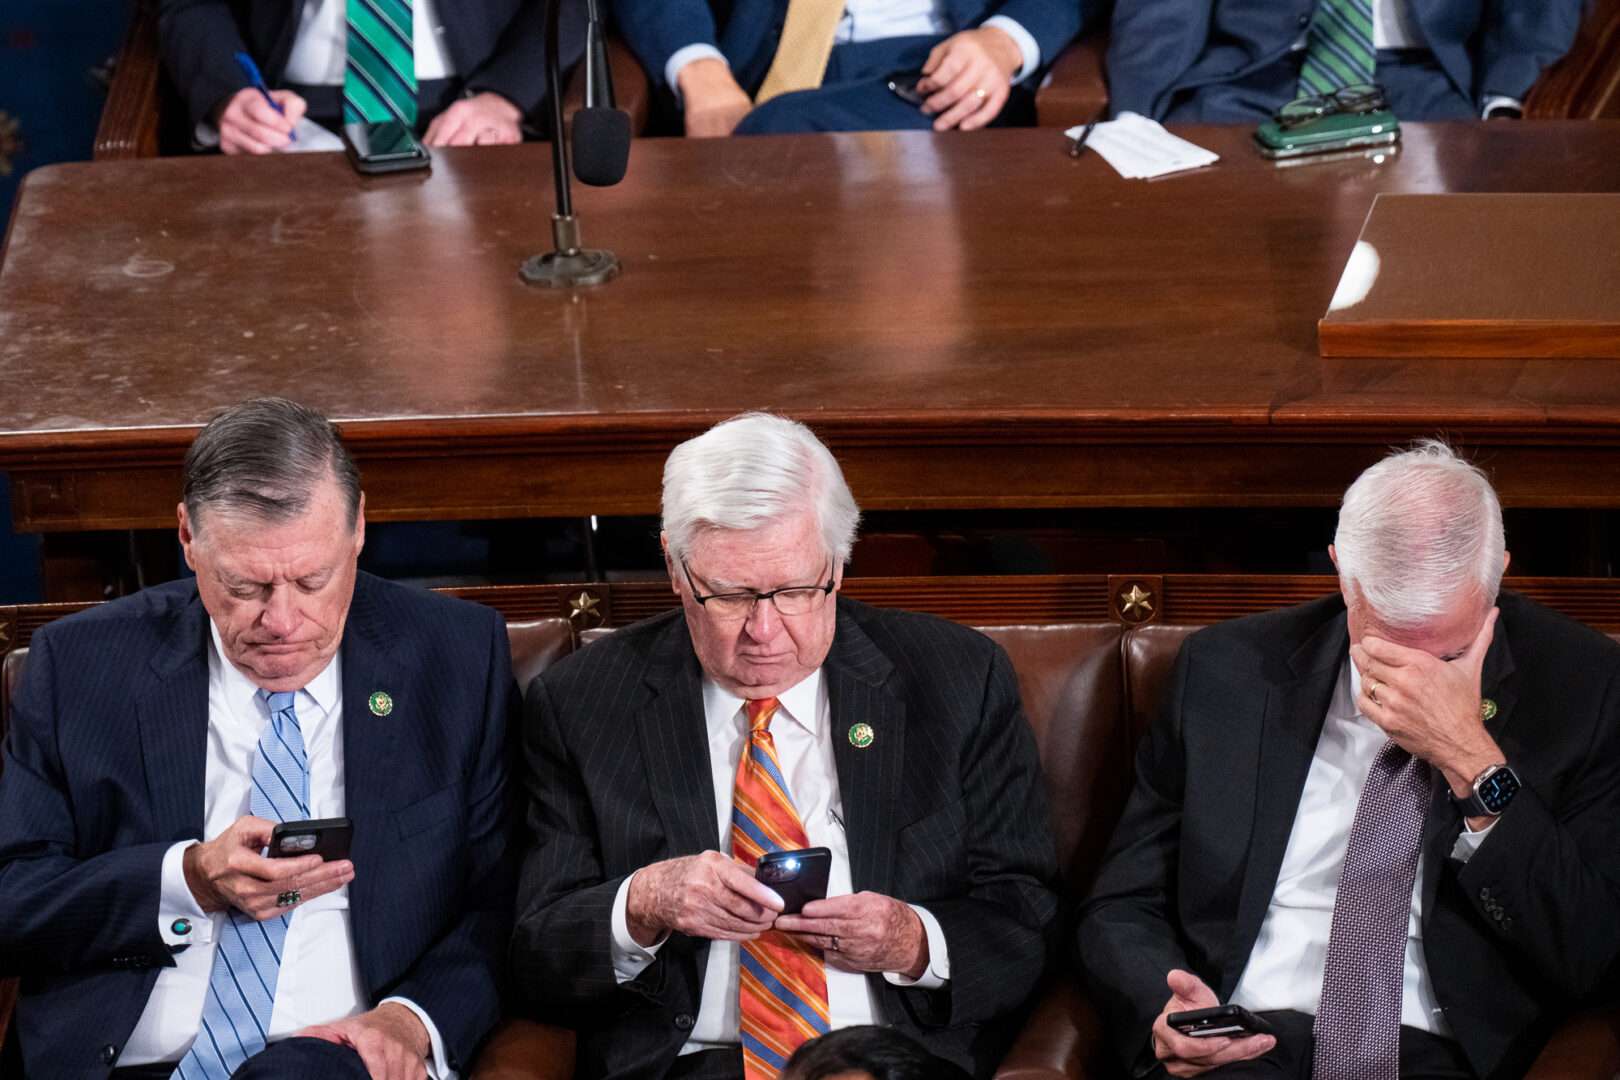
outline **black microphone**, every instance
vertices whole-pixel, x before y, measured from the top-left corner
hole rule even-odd
[[[571,134],[573,174],[583,183],[594,186],[612,186],[622,180],[626,172],[632,137],[630,119],[627,113],[616,107],[603,25],[596,0],[587,0],[587,22],[584,60],[585,70],[584,107],[573,116]]]
[[[556,206],[551,223],[556,250],[528,258],[520,265],[520,276],[528,283],[549,287],[589,286],[605,283],[618,275],[621,266],[612,251],[581,248],[579,224],[573,213],[569,176],[568,147],[563,138],[564,123],[559,52],[561,0],[548,0],[547,74],[551,116],[551,154]],[[597,78],[592,78],[591,47],[587,51],[587,107],[576,116],[572,138],[575,159],[574,170],[582,182],[602,186],[619,182],[627,165],[630,137],[628,116],[611,107],[612,89],[606,70],[606,56],[595,0],[589,0],[589,34],[594,33]],[[593,96],[610,104],[590,107]],[[597,116],[582,125],[579,121],[593,111]],[[592,89],[599,78],[605,89]]]

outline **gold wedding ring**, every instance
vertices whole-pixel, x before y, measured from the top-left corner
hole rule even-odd
[[[1372,679],[1367,690],[1367,695],[1372,702],[1377,706],[1382,704],[1378,697],[1378,690],[1381,686],[1385,685],[1378,680]]]

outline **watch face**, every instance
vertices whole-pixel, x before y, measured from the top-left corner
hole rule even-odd
[[[1518,779],[1511,769],[1505,767],[1496,770],[1482,780],[1477,787],[1477,792],[1480,799],[1491,813],[1498,814],[1506,807],[1520,788]]]

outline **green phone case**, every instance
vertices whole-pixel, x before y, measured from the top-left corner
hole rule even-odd
[[[1289,128],[1283,128],[1274,119],[1261,123],[1253,135],[1262,155],[1279,158],[1389,144],[1399,141],[1399,123],[1394,114],[1386,109],[1364,113],[1335,113]]]

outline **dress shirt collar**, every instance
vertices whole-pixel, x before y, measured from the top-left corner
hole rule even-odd
[[[1357,707],[1356,702],[1362,688],[1362,676],[1352,660],[1346,655],[1341,667],[1327,714],[1329,718],[1347,720],[1364,718]]]
[[[800,682],[778,695],[779,707],[772,722],[774,726],[784,714],[814,738],[819,738],[825,710],[824,681],[822,669],[818,667]],[[703,678],[703,699],[706,719],[712,732],[716,727],[732,724],[746,700],[723,689],[706,674]]]
[[[225,701],[236,716],[256,718],[259,723],[268,718],[267,710],[257,702],[259,688],[251,679],[226,659],[222,641],[217,626],[209,618],[210,644],[209,667],[223,686]],[[299,712],[299,720],[307,744],[312,735],[312,723],[331,714],[339,701],[340,689],[338,654],[334,655],[328,663],[299,693],[301,697],[295,705],[295,709],[307,702],[316,706],[318,713],[312,718],[305,709]]]

